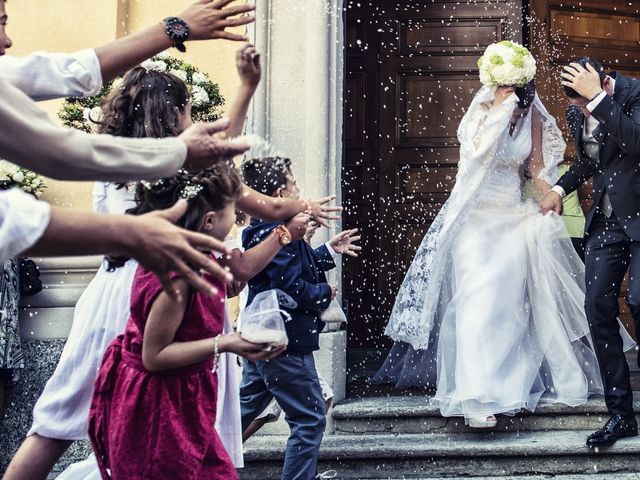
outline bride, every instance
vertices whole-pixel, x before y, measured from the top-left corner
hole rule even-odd
[[[554,214],[540,215],[536,202],[522,198],[523,176],[529,176],[544,195],[556,181],[556,165],[563,160],[565,147],[561,132],[534,91],[535,60],[525,48],[509,41],[490,46],[479,63],[483,85],[459,125],[460,161],[454,189],[423,240],[401,286],[385,333],[396,342],[373,382],[394,382],[397,387],[424,386],[437,388],[433,401],[444,417],[463,416],[470,427],[489,428],[496,426],[496,414],[512,415],[523,409],[533,411],[541,400],[575,406],[585,403],[590,394],[602,393],[603,388],[589,328],[584,312],[584,266],[575,252],[561,218]],[[517,79],[524,88],[493,85],[502,77]]]

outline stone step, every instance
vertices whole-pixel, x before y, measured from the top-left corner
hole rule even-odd
[[[577,475],[570,474],[568,475],[555,475],[551,476],[547,475],[536,475],[532,476],[528,475],[522,476],[507,476],[475,477],[475,480],[640,480],[640,474],[632,473],[613,473],[611,474],[601,473],[599,474]],[[413,479],[416,480],[468,480],[469,476],[461,476],[463,477],[435,478],[426,478]],[[388,480],[403,480],[402,478],[390,477]],[[373,479],[360,479],[363,480],[375,480]]]
[[[420,396],[390,397],[379,397],[348,399],[335,406],[332,412],[335,435],[352,434],[382,434],[399,433],[403,434],[424,433],[446,433],[469,432],[474,431],[465,425],[462,417],[443,418],[436,407],[431,405],[430,396]],[[498,425],[495,431],[512,432],[559,430],[594,430],[600,427],[608,418],[606,406],[602,398],[589,399],[586,404],[573,408],[561,404],[541,403],[534,414],[524,413],[513,416],[498,416]],[[634,410],[640,413],[640,392],[635,392],[634,397]]]
[[[476,477],[504,477],[582,474],[616,474],[615,479],[625,478],[621,475],[640,472],[640,437],[622,440],[609,449],[597,451],[585,447],[585,439],[591,431],[543,431],[537,432],[507,433],[502,432],[486,433],[345,435],[330,435],[325,437],[320,454],[318,471],[336,470],[336,479],[402,479]],[[286,441],[286,436],[255,436],[246,443],[245,466],[240,472],[241,480],[251,480],[279,478]]]

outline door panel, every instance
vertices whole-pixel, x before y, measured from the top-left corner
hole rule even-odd
[[[350,313],[349,347],[376,347],[389,345],[383,334],[398,288],[423,236],[452,189],[457,171],[458,151],[457,126],[478,87],[477,60],[488,44],[507,38],[522,42],[520,1],[496,0],[465,2],[454,0],[397,1],[381,0],[367,2],[347,2],[346,22],[347,30],[345,132],[346,151],[345,156],[343,198],[348,210],[344,218],[348,226],[359,225],[368,228],[365,251],[359,259],[347,263],[354,269],[345,274],[345,297]]]

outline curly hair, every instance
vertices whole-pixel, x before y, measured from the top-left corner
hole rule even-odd
[[[152,138],[160,138],[176,136],[181,133],[179,122],[179,113],[183,113],[189,102],[189,94],[187,85],[179,78],[171,74],[146,69],[139,66],[127,72],[123,79],[122,85],[114,90],[102,103],[103,116],[99,123],[99,133],[135,138],[147,137]]]
[[[198,231],[205,214],[210,211],[218,211],[223,209],[231,202],[237,200],[242,190],[242,181],[236,169],[225,162],[220,162],[214,166],[196,173],[181,170],[174,176],[165,178],[150,185],[142,182],[137,185],[135,194],[136,206],[128,210],[127,214],[140,215],[153,211],[169,208],[182,198],[186,188],[199,188],[199,192],[189,200],[189,207],[184,216],[177,221],[176,225],[191,231]]]

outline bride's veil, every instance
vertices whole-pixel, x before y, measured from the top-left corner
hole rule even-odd
[[[459,169],[451,195],[442,207],[420,245],[403,281],[395,302],[385,333],[394,340],[409,343],[414,349],[427,349],[433,329],[438,323],[440,313],[437,305],[449,303],[440,295],[446,290],[441,288],[450,253],[450,246],[473,200],[481,189],[488,172],[495,167],[496,153],[509,134],[510,119],[517,103],[517,97],[514,93],[498,107],[487,109],[485,104],[493,100],[495,95],[495,88],[482,87],[475,96],[458,129],[460,148]]]

